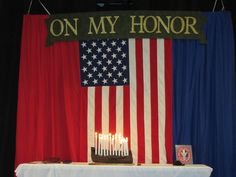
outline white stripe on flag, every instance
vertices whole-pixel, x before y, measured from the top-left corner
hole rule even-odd
[[[143,39],[143,70],[144,78],[143,76],[144,82],[144,121],[145,139],[145,163],[149,164],[152,163],[152,153],[151,134],[151,100],[150,89],[151,91],[150,84],[150,39]]]
[[[157,42],[158,65],[158,106],[159,110],[158,112],[158,116],[159,138],[159,153],[160,163],[162,164],[167,162],[166,156],[165,143],[165,121],[166,117],[165,112],[166,108],[165,107],[166,103],[165,105],[165,72],[164,67],[165,69],[164,52],[164,40],[162,39],[158,39]]]
[[[133,157],[133,162],[136,163],[137,163],[137,123],[137,98],[136,91],[137,93],[136,86],[136,64],[135,45],[135,39],[129,39],[129,56],[130,82],[130,130],[131,136],[130,134],[131,142],[131,149]]]
[[[91,152],[90,148],[93,147],[94,147],[94,140],[95,124],[95,89],[94,87],[90,87],[88,90],[88,107],[87,112],[88,110],[87,115],[88,117],[87,122],[87,129],[88,133],[87,131],[88,137],[88,162],[92,162],[91,157]]]
[[[109,133],[109,88],[111,88],[107,86],[103,86],[102,89],[102,133],[107,134]]]
[[[123,86],[117,86],[116,89],[116,131],[117,133],[121,133],[123,136],[123,121],[124,123],[123,118]]]

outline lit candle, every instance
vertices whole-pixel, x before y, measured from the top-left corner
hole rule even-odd
[[[122,151],[122,137],[120,133],[119,134],[119,157],[121,155]]]
[[[109,153],[109,135],[107,133],[106,138],[106,152],[107,150],[106,154],[108,157]]]
[[[124,148],[123,144],[124,146],[123,142],[124,144],[123,139],[122,137],[120,144],[120,148],[121,156],[123,156],[123,151],[124,153],[123,149]]]
[[[106,156],[106,147],[107,149],[106,145],[107,139],[106,140],[106,135],[104,135],[104,156]]]
[[[113,156],[115,152],[114,147],[114,142],[115,138],[114,140],[114,135],[112,135],[112,144],[111,142],[112,146],[112,154]]]
[[[124,137],[123,140],[123,155],[126,156],[126,141]]]
[[[106,137],[107,136],[103,135],[103,145],[104,153],[104,157],[106,154]]]
[[[97,132],[95,132],[95,141],[94,144],[95,142],[94,148],[95,146],[95,155],[97,155]]]
[[[105,137],[103,133],[102,135],[102,149],[103,153],[102,151],[103,155],[102,153],[103,157],[105,154]]]
[[[109,155],[111,155],[111,133],[109,133]]]
[[[101,134],[99,132],[98,141],[98,155],[101,155]]]
[[[116,157],[117,153],[117,147],[118,149],[117,144],[117,140],[118,142],[117,137],[117,133],[115,134],[114,145],[114,150],[115,154],[114,154]]]
[[[121,141],[119,141],[118,148],[118,156],[122,155],[121,154],[121,144],[122,146]]]
[[[103,153],[104,147],[103,143],[104,145],[103,139],[103,135],[102,133],[100,138],[101,146],[101,150],[100,148],[101,152],[100,154],[102,157]]]
[[[129,156],[128,141],[128,138],[126,136],[125,147],[126,151],[126,155]]]
[[[104,152],[105,150],[104,155],[107,156],[107,146],[108,148],[107,144],[108,142],[107,139],[108,141],[107,135],[104,135]]]

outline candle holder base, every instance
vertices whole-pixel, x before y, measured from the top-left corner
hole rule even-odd
[[[129,151],[129,156],[116,156],[112,155],[104,156],[95,155],[95,148],[93,147],[91,147],[91,157],[93,162],[106,163],[125,163],[132,164],[133,162],[132,153],[130,149]]]

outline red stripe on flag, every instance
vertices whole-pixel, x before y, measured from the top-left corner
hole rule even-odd
[[[157,77],[157,43],[156,39],[151,39],[150,42],[150,76],[151,98],[151,122],[152,146],[152,162],[154,163],[158,163],[159,161],[159,149],[158,130],[158,96]]]
[[[116,110],[117,112],[116,107],[116,88],[115,86],[111,86],[109,89],[109,132],[113,134],[116,133]]]
[[[124,102],[123,107],[124,113],[123,111],[124,117],[124,127],[123,129],[124,137],[128,137],[129,149],[130,147],[130,91],[129,86],[124,86],[124,90],[123,88],[124,92],[123,97]]]
[[[96,87],[95,90],[95,109],[94,107],[95,111],[95,132],[101,133],[102,131],[102,87]]]
[[[138,133],[138,162],[141,163],[145,163],[145,152],[144,127],[144,94],[143,75],[143,54],[142,39],[137,39],[135,44],[136,48],[136,75],[137,79],[136,83],[137,83],[137,106],[137,123]]]
[[[172,40],[165,40],[164,47],[165,45],[165,79],[166,97],[166,118],[165,137],[166,145],[167,159],[167,163],[172,163]]]

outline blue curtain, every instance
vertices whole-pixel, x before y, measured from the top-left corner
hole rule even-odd
[[[235,177],[236,173],[232,166],[236,164],[236,114],[235,95],[236,91],[235,86],[235,64],[234,41],[233,30],[230,12],[224,12],[204,13],[208,18],[205,28],[205,32],[207,40],[207,44],[202,44],[195,40],[175,40],[173,44],[173,50],[174,54],[173,63],[174,70],[173,74],[174,86],[173,93],[174,97],[173,112],[174,110],[173,130],[174,144],[191,144],[193,152],[193,162],[196,164],[205,164],[213,167],[212,177]]]

